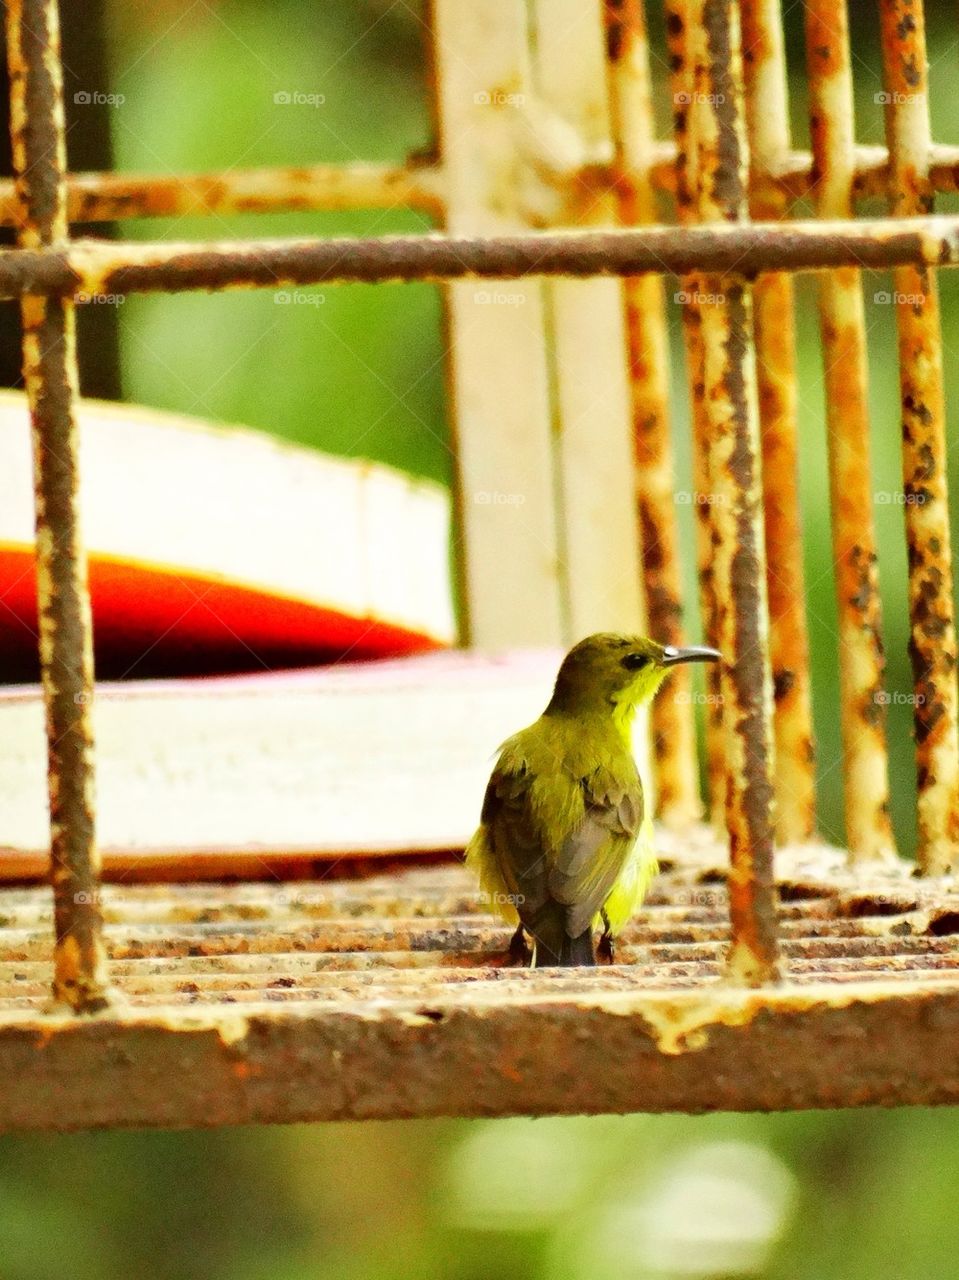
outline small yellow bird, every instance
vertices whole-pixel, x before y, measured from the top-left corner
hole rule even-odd
[[[662,646],[649,638],[600,632],[573,646],[561,664],[551,701],[537,721],[504,742],[486,790],[479,827],[466,850],[467,863],[478,873],[484,897],[510,922],[519,922],[510,950],[516,955],[529,956],[523,931],[533,940],[532,965],[595,965],[592,929],[604,926],[600,947],[612,957],[612,940],[643,901],[648,884],[657,871],[650,814],[645,809],[642,783],[632,754],[631,729],[637,708],[651,701],[672,666],[686,662],[719,660],[715,648]]]

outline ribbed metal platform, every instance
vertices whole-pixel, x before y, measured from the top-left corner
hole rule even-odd
[[[723,979],[728,922],[722,851],[703,828],[678,846],[665,832],[660,839],[664,865],[645,912],[625,933],[613,964],[590,970],[525,970],[510,966],[507,929],[481,910],[471,878],[459,865],[422,866],[369,878],[271,883],[105,886],[103,900],[116,1003],[107,1013],[85,1018],[48,1009],[52,966],[51,898],[45,887],[0,891],[0,1115],[2,1128],[72,1128],[103,1125],[190,1125],[386,1116],[778,1108],[959,1101],[959,884],[917,879],[908,863],[851,875],[838,852],[817,846],[780,854],[779,895],[785,971],[781,984],[747,992]]]

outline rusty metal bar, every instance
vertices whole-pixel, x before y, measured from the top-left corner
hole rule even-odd
[[[440,164],[393,166],[369,164],[296,166],[190,174],[125,174],[94,172],[66,174],[68,222],[103,222],[135,218],[243,213],[264,213],[404,207],[419,209],[440,220],[446,208],[446,172]],[[813,188],[811,153],[791,149],[764,169],[754,165],[752,178],[791,201],[808,195]],[[889,157],[885,146],[858,145],[854,152],[854,197],[882,196],[890,189]],[[959,191],[959,147],[934,143],[930,149],[929,180],[933,191],[947,193]],[[646,174],[655,189],[674,194],[676,190],[677,149],[675,141],[654,141]],[[0,177],[0,225],[17,226],[19,215],[14,182]],[[606,175],[600,165],[590,167],[589,181],[615,184],[624,171],[619,164]],[[627,180],[636,178],[626,169]]]
[[[762,446],[770,653],[774,695],[776,833],[782,845],[811,838],[815,825],[815,778],[808,640],[806,624],[801,521],[798,481],[798,419],[796,375],[794,290],[792,278],[784,273],[758,275],[753,288],[754,329]],[[790,149],[789,116],[780,0],[743,0],[741,7],[746,114],[750,153],[750,216],[761,221],[785,218],[788,203],[779,186],[761,180]]]
[[[648,274],[624,281],[636,464],[636,489],[641,533],[644,591],[649,632],[664,644],[680,646],[684,641],[681,573],[677,531],[675,479],[669,415],[669,357],[664,284],[660,276]],[[654,137],[647,39],[641,0],[606,0],[607,45],[609,57],[613,126],[622,173],[616,184],[622,222],[626,225],[650,225],[656,222],[655,196],[650,176]],[[652,705],[651,724],[658,818],[678,828],[701,817],[701,811],[690,671],[677,671],[677,679]]]
[[[914,678],[914,717],[918,787],[917,809],[918,861],[927,875],[953,871],[959,852],[959,752],[956,636],[952,590],[952,565],[947,485],[947,448],[938,281],[931,268],[905,265],[893,273],[901,388],[905,521],[908,550],[911,635],[909,648]],[[890,213],[907,216],[932,212],[933,196],[929,178],[929,143],[928,70],[922,5],[911,0],[882,0],[880,7],[884,70],[886,131],[891,161]]]
[[[124,242],[83,239],[46,250],[13,249],[0,251],[0,298],[26,294],[92,295],[157,291],[170,292],[342,282],[364,283],[533,276],[624,276],[648,273],[685,275],[699,271],[752,278],[764,271],[800,271],[848,267],[883,268],[909,263],[943,266],[959,266],[959,217],[939,216],[929,218],[752,223],[556,231],[500,236],[452,236],[437,234],[367,238],[292,239],[206,243]]]
[[[723,655],[721,684],[726,768],[726,820],[730,838],[729,898],[732,936],[728,967],[731,977],[754,986],[776,978],[778,952],[773,863],[773,740],[760,445],[750,286],[734,277],[704,276],[700,310],[707,439],[698,443],[707,451],[706,469],[717,540],[713,554],[713,583],[718,612],[718,646]],[[738,0],[690,0],[686,5],[686,55],[692,66],[693,97],[689,107],[689,134],[696,214],[703,222],[738,221],[747,218],[748,147],[746,132]]]
[[[93,685],[92,632],[85,557],[78,524],[78,434],[73,407],[77,377],[72,303],[65,299],[28,296],[22,297],[24,376],[30,404],[34,458],[40,651],[49,749],[49,788],[51,819],[50,869],[55,916],[54,997],[79,1012],[100,1009],[106,1004],[106,966],[99,901],[99,865],[94,826],[94,775],[91,704]],[[58,12],[53,0],[7,0],[7,43],[11,88],[11,125],[14,165],[22,211],[20,244],[29,250],[60,243],[66,236],[65,159]]]
[[[701,321],[699,298],[706,296],[701,276],[693,270],[683,277],[679,294],[690,394],[693,447],[693,490],[700,605],[704,633],[711,643],[718,643],[718,625],[712,560],[715,542],[707,471],[709,427],[705,402]],[[665,7],[667,50],[669,58],[674,130],[678,154],[676,177],[676,217],[685,234],[695,233],[695,210],[690,168],[689,118],[694,86],[692,62],[686,57],[686,19],[685,0],[669,0]],[[705,675],[707,693],[704,718],[706,758],[706,777],[709,817],[718,831],[724,828],[726,776],[720,670],[712,664]]]
[[[0,1128],[25,1130],[128,1126],[188,1126],[447,1115],[480,1116],[726,1110],[774,1110],[890,1104],[959,1103],[958,985],[953,974],[848,983],[817,981],[762,993],[721,987],[584,989],[581,979],[560,974],[553,980],[496,982],[479,991],[444,992],[428,986],[388,999],[282,1005],[274,991],[254,1004],[183,1005],[156,1011],[134,1007],[115,1019],[90,1019],[72,1027],[26,1007],[0,1028],[0,1070],[6,1083],[0,1102]],[[849,1045],[856,1045],[856,1071],[850,1070]]]
[[[138,218],[302,211],[336,211],[352,209],[416,208],[439,219],[445,207],[443,170],[434,165],[391,166],[370,164],[262,168],[191,174],[155,174],[79,173],[67,175],[67,218],[70,223],[93,223]],[[20,214],[13,181],[0,178],[0,225],[17,225]]]
[[[883,684],[884,665],[870,461],[865,323],[860,270],[848,264],[820,277],[818,298],[824,360],[833,543],[839,630],[839,658],[847,845],[853,860],[886,856],[892,851]],[[845,0],[811,0],[804,6],[813,152],[815,161],[817,213],[825,219],[852,217],[853,137],[854,123],[849,41]]]

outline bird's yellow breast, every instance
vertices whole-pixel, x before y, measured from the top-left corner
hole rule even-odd
[[[654,847],[652,822],[647,811],[644,817],[640,832],[619,876],[606,900],[605,909],[611,934],[615,937],[642,904],[650,883],[659,870]]]

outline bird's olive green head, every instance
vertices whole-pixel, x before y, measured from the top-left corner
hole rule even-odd
[[[699,646],[683,647],[664,646],[649,638],[613,633],[599,633],[582,640],[569,651],[561,666],[547,714],[581,714],[610,710],[628,713],[652,698],[672,667],[687,662],[717,661],[721,656],[715,649]]]

